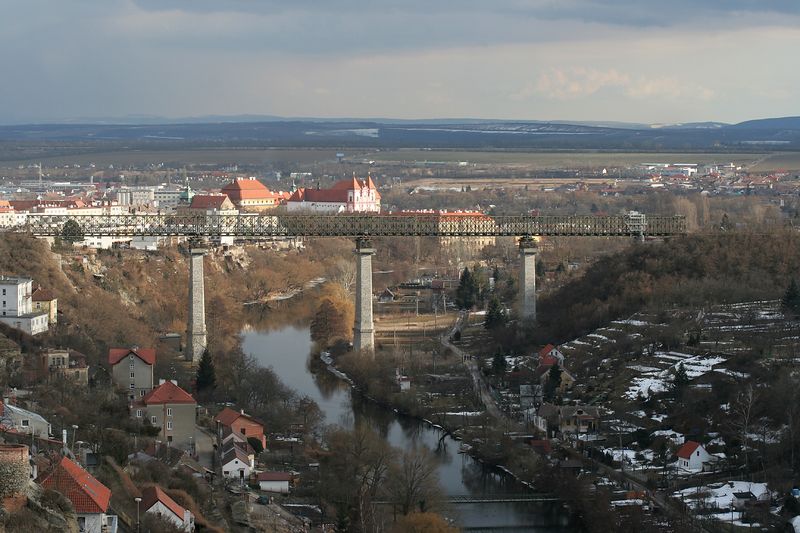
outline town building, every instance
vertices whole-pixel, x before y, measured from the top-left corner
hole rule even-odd
[[[236,207],[225,194],[197,194],[192,197],[191,203],[186,207],[182,207],[178,209],[179,214],[192,215],[217,216],[237,215],[238,211]],[[231,245],[234,241],[234,237],[229,235],[223,235],[214,238],[215,244],[222,245]],[[221,220],[217,223],[223,228],[228,227],[232,229],[233,221]]]
[[[47,380],[65,380],[84,387],[88,386],[88,381],[89,370],[86,356],[76,351],[56,349],[48,349],[42,355],[42,370]]]
[[[266,448],[266,438],[264,432],[264,424],[249,415],[245,414],[244,410],[238,411],[226,407],[214,418],[217,425],[218,438],[222,441],[225,437],[228,431],[243,436],[245,441],[251,437],[256,439],[261,443],[262,448]]]
[[[149,486],[142,490],[141,512],[146,513],[153,514],[173,524],[182,531],[191,532],[195,531],[195,518],[192,512],[180,505],[168,495],[158,486]]]
[[[87,533],[116,533],[118,526],[118,516],[109,513],[109,507],[111,496],[111,490],[74,462],[64,456],[53,470],[41,476],[37,481],[43,488],[58,491],[70,500],[77,516],[79,531]]]
[[[194,398],[187,392],[178,386],[175,381],[160,380],[159,385],[131,406],[131,415],[143,424],[146,419],[152,426],[159,428],[159,438],[168,445],[193,452],[195,443],[195,428],[197,404]]]
[[[233,479],[237,479],[244,485],[249,478],[251,473],[255,466],[253,458],[244,450],[238,446],[231,446],[223,455],[221,461],[222,472],[224,477]]]
[[[677,451],[678,463],[678,467],[686,470],[697,471],[702,471],[704,464],[716,459],[712,455],[708,453],[703,445],[694,441],[688,441]]]
[[[37,313],[47,313],[48,317],[49,325],[53,325],[57,323],[57,299],[51,291],[38,286],[31,294],[33,311]]]
[[[12,404],[8,398],[4,398],[2,404],[0,404],[0,428],[4,431],[11,431],[19,433],[28,434],[42,438],[48,438],[52,430],[51,426],[48,421],[38,414]]]
[[[31,278],[15,276],[0,276],[0,321],[35,336],[48,330],[49,318],[49,312],[34,312],[33,308],[32,293],[33,282]]]
[[[112,378],[117,386],[126,390],[130,401],[143,397],[154,388],[154,367],[156,360],[156,349],[134,347],[130,348],[113,348],[109,349],[108,361],[112,371]]]
[[[286,202],[288,212],[308,212],[333,214],[338,213],[379,213],[381,197],[373,180],[368,176],[366,180],[361,180],[354,175],[352,178],[343,180],[336,183],[330,188],[326,189],[316,188],[300,188],[293,192]]]
[[[237,178],[232,182],[222,188],[221,193],[227,196],[237,209],[245,211],[263,211],[276,207],[285,201],[288,196],[286,193],[276,193],[270,190],[254,177],[248,178]]]
[[[256,477],[260,490],[267,492],[272,492],[284,494],[288,494],[290,489],[290,484],[293,478],[292,474],[288,472],[259,472]]]

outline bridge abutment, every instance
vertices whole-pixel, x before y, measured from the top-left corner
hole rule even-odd
[[[353,331],[353,345],[355,351],[374,351],[373,299],[372,294],[372,256],[375,252],[371,240],[364,238],[357,238],[354,252],[356,256],[356,287],[355,320]]]
[[[199,243],[192,243],[190,250],[189,279],[189,311],[185,359],[194,363],[198,363],[207,346],[207,334],[205,317],[204,294],[204,274],[203,259],[208,250],[201,247]]]
[[[538,250],[534,239],[530,237],[524,237],[519,240],[520,260],[520,279],[519,283],[520,305],[520,312],[522,319],[528,321],[535,321],[536,317],[536,255]]]

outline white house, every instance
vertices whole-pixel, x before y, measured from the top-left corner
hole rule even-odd
[[[288,494],[290,483],[292,479],[292,475],[287,472],[262,472],[257,475],[260,490],[268,492],[272,492],[284,494]]]
[[[300,211],[323,213],[379,213],[381,196],[370,175],[365,181],[354,176],[352,178],[343,180],[338,182],[328,189],[300,188],[293,192],[286,203],[288,212]]]
[[[228,478],[239,479],[243,485],[246,479],[248,479],[254,467],[254,459],[249,456],[245,451],[234,445],[224,454],[221,461],[223,476]]]
[[[188,510],[181,506],[169,496],[159,486],[148,486],[142,492],[141,512],[154,514],[172,523],[181,530],[192,533],[195,529],[195,516]]]
[[[703,465],[715,459],[700,443],[693,441],[688,441],[677,451],[678,461],[678,467],[687,470],[700,471],[703,469]]]
[[[8,399],[4,399],[0,406],[0,429],[21,433],[32,434],[39,437],[46,438],[51,434],[51,425],[41,416],[33,412],[16,406],[9,403]]]
[[[0,321],[25,332],[31,335],[35,335],[47,331],[49,324],[49,313],[34,312],[32,298],[32,278],[13,276],[0,276]]]

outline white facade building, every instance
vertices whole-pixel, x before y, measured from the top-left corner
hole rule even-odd
[[[47,331],[49,324],[49,318],[48,313],[34,313],[32,301],[32,278],[0,276],[0,321],[25,332],[29,334],[34,335]]]

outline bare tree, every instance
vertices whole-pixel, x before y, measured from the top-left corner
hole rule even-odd
[[[748,468],[747,437],[752,424],[754,411],[754,406],[757,400],[757,395],[752,384],[748,384],[744,389],[739,392],[731,407],[734,418],[732,422],[741,439],[741,445],[745,463],[745,467]]]
[[[426,512],[435,501],[440,497],[439,490],[436,458],[429,449],[423,446],[418,446],[404,452],[399,463],[394,464],[391,469],[390,483],[388,489],[393,500],[399,505],[404,515],[410,513],[417,505],[420,512]]]

